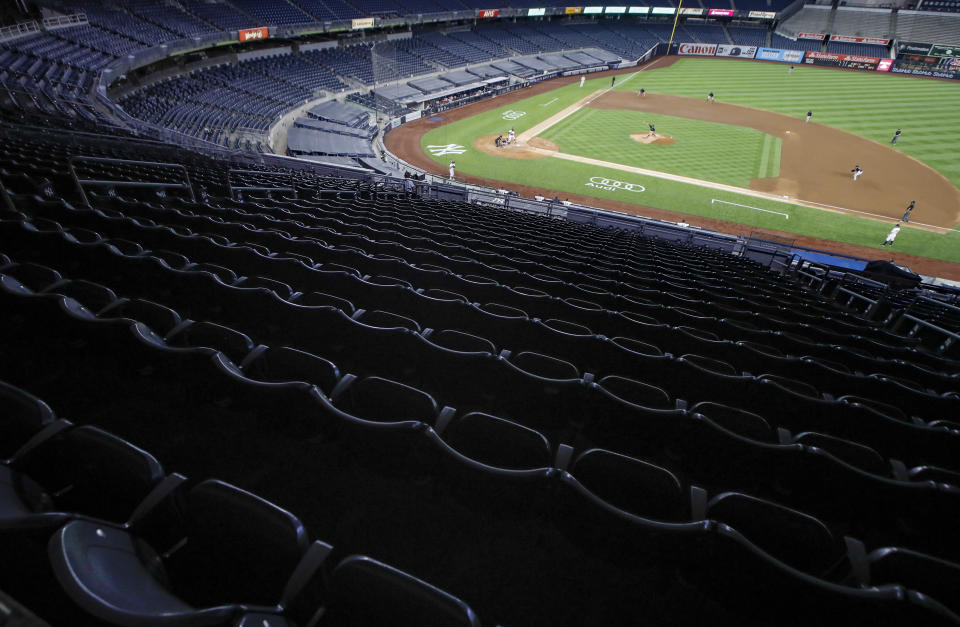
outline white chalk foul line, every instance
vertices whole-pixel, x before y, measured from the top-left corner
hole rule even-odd
[[[784,216],[786,220],[789,219],[789,214],[765,209],[737,203],[722,200],[718,199],[711,199],[711,204],[720,203],[727,204],[750,209],[758,211],[780,215]]]
[[[553,103],[557,101],[560,98],[556,98],[556,97],[551,100],[547,102],[540,105],[541,106],[543,107],[548,106]]]
[[[517,141],[525,143],[537,136],[599,98],[613,89],[613,86],[594,92],[555,115],[523,132],[517,135]],[[637,74],[635,71],[620,83],[622,84]]]

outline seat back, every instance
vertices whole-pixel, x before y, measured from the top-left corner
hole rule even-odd
[[[438,412],[437,404],[432,396],[420,390],[395,381],[374,376],[355,381],[336,402],[339,408],[362,419],[380,422],[400,422],[412,420],[433,424]]]
[[[770,425],[763,417],[748,411],[718,403],[706,401],[698,403],[690,408],[691,412],[701,414],[719,426],[744,437],[764,442],[770,442],[774,440],[773,431]]]
[[[459,599],[407,573],[364,556],[351,556],[340,562],[331,575],[328,607],[324,618],[327,624],[343,627],[367,627],[375,625],[390,625],[394,627],[479,627],[480,622],[470,607]]]
[[[204,321],[186,325],[167,337],[167,341],[176,346],[201,347],[208,347],[222,352],[236,364],[240,364],[254,346],[252,340],[244,334],[231,328],[210,322]]]
[[[823,522],[802,512],[762,499],[734,492],[725,492],[709,500],[707,507],[707,517],[731,526],[760,548],[774,557],[795,568],[813,574],[821,574],[831,567],[837,558],[837,548],[832,534]]]
[[[507,469],[524,469],[549,467],[551,463],[551,450],[549,441],[539,432],[508,420],[480,412],[471,412],[455,418],[443,433],[443,437],[450,446],[468,458],[487,465]]]
[[[460,352],[484,352],[493,354],[496,353],[496,347],[492,342],[484,338],[471,334],[460,331],[449,329],[443,329],[431,334],[429,338],[430,342],[447,349]]]
[[[99,313],[99,317],[112,318],[127,318],[143,323],[158,335],[165,336],[178,325],[182,322],[180,315],[168,307],[144,299],[120,299]]]
[[[668,393],[661,388],[635,380],[614,375],[610,375],[598,380],[599,385],[618,398],[627,402],[645,407],[665,409],[673,408],[673,404]]]
[[[0,381],[0,459],[9,458],[22,445],[45,426],[55,420],[55,415],[52,409],[44,402],[25,391],[4,382]]]
[[[227,483],[213,479],[200,482],[187,493],[185,501],[185,520],[186,542],[167,559],[167,568],[171,583],[180,596],[197,607],[235,603],[245,603],[269,606],[277,604],[281,599],[285,585],[308,547],[307,533],[300,521],[292,514],[257,496]]]
[[[566,361],[531,351],[524,351],[510,357],[510,362],[518,368],[526,372],[549,379],[575,379],[580,377],[578,369],[572,364]]]
[[[882,475],[888,475],[891,467],[878,452],[872,448],[862,444],[830,435],[814,432],[802,432],[794,437],[794,441],[803,444],[820,448],[851,465],[871,473]]]
[[[122,439],[92,426],[80,426],[65,431],[34,449],[19,461],[16,468],[37,483],[53,498],[54,507],[62,511],[75,512],[119,523],[125,522],[137,506],[164,476],[163,468],[153,456]]]
[[[259,353],[257,357],[244,366],[245,374],[252,379],[270,382],[302,381],[318,386],[326,393],[332,391],[340,376],[339,370],[332,362],[307,352],[288,347],[271,347]]]
[[[680,481],[674,474],[665,469],[638,459],[601,449],[590,449],[579,454],[570,467],[570,473],[579,482],[598,497],[616,507],[638,516],[660,520],[674,520],[681,516],[686,505]]]
[[[945,604],[955,611],[960,611],[960,599],[957,594],[960,589],[960,564],[907,549],[888,547],[872,551],[867,557],[870,567],[870,585],[898,584],[923,593]]]

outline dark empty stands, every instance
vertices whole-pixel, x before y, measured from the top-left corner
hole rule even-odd
[[[0,215],[0,351],[0,420],[4,477],[36,477],[40,501],[7,500],[4,521],[47,521],[43,534],[0,521],[0,540],[15,547],[17,570],[0,569],[0,583],[49,619],[74,623],[163,624],[163,615],[216,624],[305,624],[322,609],[318,624],[451,624],[617,624],[641,611],[659,623],[698,624],[703,606],[719,624],[790,623],[951,624],[955,605],[940,582],[955,575],[960,549],[953,526],[960,509],[957,363],[945,352],[888,328],[747,259],[618,230],[404,194],[353,180],[247,167],[153,146],[158,165],[124,163],[143,149],[135,140],[63,141],[35,128],[7,135],[0,151],[10,203]],[[362,130],[363,116],[334,105],[312,112],[316,124]],[[74,154],[85,179],[125,182],[126,186],[86,185],[82,196],[71,179],[50,176]],[[123,477],[103,491],[89,478]],[[150,565],[163,566],[169,586],[160,586]],[[46,605],[36,590],[62,590]],[[114,461],[91,467],[84,456]]]

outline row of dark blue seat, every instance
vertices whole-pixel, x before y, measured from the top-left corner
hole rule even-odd
[[[278,627],[289,625],[367,625],[376,620],[412,626],[430,624],[466,627],[480,625],[472,610],[458,599],[410,575],[365,556],[346,556],[333,565],[327,561],[333,547],[320,541],[310,542],[306,529],[294,515],[238,487],[216,480],[190,482],[180,474],[168,474],[154,456],[96,427],[58,419],[47,404],[23,390],[0,381],[0,541],[5,557],[0,573],[0,585],[19,593],[37,585],[46,591],[44,614],[82,625],[98,619],[114,625],[224,625]],[[54,581],[46,581],[36,562],[47,558]],[[68,599],[90,614],[87,619],[72,612]]]
[[[557,445],[580,437],[587,441],[617,443],[618,450],[662,456],[662,452],[643,444],[642,432],[656,433],[656,429],[631,427],[626,415],[621,419],[613,418],[631,409],[648,415],[652,411],[632,404],[638,393],[650,393],[642,383],[616,376],[601,378],[596,390],[603,393],[584,396],[583,380],[546,378],[521,369],[526,362],[522,357],[515,364],[509,352],[499,357],[437,350],[428,335],[426,343],[398,329],[379,329],[365,324],[362,317],[355,322],[340,312],[326,317],[322,325],[331,340],[297,345],[302,349],[335,351],[338,362],[342,358],[355,369],[380,358],[378,371],[444,393],[444,403],[438,403],[431,394],[370,374],[355,382],[355,377],[337,378],[335,367],[313,368],[312,382],[321,383],[336,405],[365,420],[390,423],[412,419],[435,425],[455,411],[443,405],[448,402],[468,411],[488,411],[497,415],[516,416],[524,425],[542,430]],[[896,503],[898,515],[909,510],[941,509],[949,500],[935,506],[938,491],[935,484],[915,484],[912,488],[889,480],[867,479],[870,473],[891,474],[891,468],[879,455],[861,446],[834,437],[805,433],[783,440],[784,449],[750,443],[746,449],[759,460],[753,472],[762,477],[764,464],[788,469],[793,465],[775,462],[777,455],[788,455],[811,450],[788,445],[796,443],[821,447],[852,463],[839,462],[833,455],[828,455],[835,465],[823,468],[810,457],[799,474],[782,473],[779,479],[791,487],[791,498],[827,513],[835,520],[870,516],[877,501]],[[199,343],[220,349],[233,363],[246,364],[262,352],[248,336],[210,323],[183,323],[178,315],[168,314],[166,327],[158,329],[173,343]],[[254,311],[264,312],[264,319],[277,322],[285,317],[276,306],[284,302],[275,295],[255,287],[245,288],[243,281],[233,288],[211,278],[204,281],[213,299],[243,316],[224,316],[229,323],[249,326]],[[752,435],[771,427],[757,416],[708,402],[691,409]],[[719,480],[728,475],[733,482],[745,481],[734,473],[723,471],[719,463],[710,471],[691,469],[698,464],[692,448],[688,450],[679,463],[679,472],[691,472],[698,480]],[[46,275],[35,267],[10,269],[8,276],[37,281],[37,289],[60,284],[59,274]],[[124,308],[113,307],[110,294],[95,300],[87,291],[69,291],[112,315],[138,310],[124,303]],[[446,391],[455,389],[455,383],[444,379],[466,369],[478,374],[483,382],[476,390],[461,383],[458,396]],[[183,291],[190,283],[190,275],[200,278],[204,272],[185,267],[186,272],[168,271],[167,282]],[[861,492],[871,494],[869,499],[856,497],[854,514],[841,514],[840,503],[852,504],[844,489],[857,481]],[[214,313],[210,308],[195,309],[204,289],[185,290],[179,302],[193,303],[194,313]],[[156,285],[148,265],[139,264],[131,268],[142,285]],[[832,496],[809,499],[812,484],[836,483]],[[392,367],[380,348],[389,337],[402,361]],[[414,361],[430,364],[440,359],[447,364],[413,370],[403,364],[419,352],[423,356]],[[228,291],[253,298],[258,293],[276,305],[266,309],[249,298],[229,298]],[[557,398],[536,408],[522,399],[543,396],[544,391]],[[357,339],[356,345],[348,339],[366,329],[372,340]],[[502,398],[491,398],[484,385],[500,389]],[[293,336],[273,333],[270,339],[293,340]],[[729,445],[740,449],[746,444],[733,437]],[[909,472],[901,466],[900,479],[909,479]],[[677,413],[668,410],[652,413],[668,416]],[[830,473],[840,473],[835,481],[826,480]],[[538,356],[528,354],[527,359],[536,365]],[[676,439],[682,439],[685,427],[680,426]],[[364,345],[370,345],[369,357],[363,356]],[[882,537],[894,528],[888,526],[886,531],[876,529]],[[722,445],[717,452],[721,457],[728,453]],[[772,484],[762,488],[772,495]],[[148,319],[162,319],[154,312]],[[290,328],[301,327],[291,319]],[[668,364],[660,360],[657,370]],[[933,469],[917,470],[929,474]],[[698,371],[694,364],[690,374]],[[932,536],[921,541],[932,542]],[[80,255],[71,255],[82,262]]]
[[[80,335],[106,355],[135,363],[140,352],[155,364],[167,360],[172,370],[210,385],[215,375],[254,389],[261,403],[280,402],[292,411],[308,398],[334,422],[330,428],[358,448],[349,448],[373,463],[384,463],[385,454],[392,451],[390,466],[405,473],[420,466],[430,450],[439,451],[441,467],[431,470],[431,477],[452,480],[461,488],[468,484],[459,477],[473,475],[479,490],[494,490],[504,507],[524,503],[526,508],[537,508],[549,493],[557,503],[560,522],[576,521],[569,531],[596,550],[610,550],[601,538],[616,537],[615,546],[635,545],[647,552],[668,550],[689,554],[691,547],[700,547],[696,562],[705,571],[729,569],[730,558],[753,563],[749,579],[761,574],[772,593],[809,595],[840,608],[872,597],[874,609],[909,614],[923,608],[925,618],[954,620],[947,610],[934,601],[906,593],[902,588],[879,585],[861,589],[831,583],[818,577],[845,577],[848,569],[841,566],[839,575],[833,572],[838,561],[848,559],[832,532],[815,518],[762,499],[730,491],[711,497],[701,488],[684,489],[675,475],[655,465],[600,449],[588,449],[574,456],[574,448],[559,446],[550,467],[513,470],[482,464],[451,448],[443,436],[449,427],[452,439],[474,447],[484,433],[503,447],[503,424],[482,415],[465,415],[454,424],[451,412],[440,412],[433,428],[411,419],[384,426],[340,410],[361,411],[372,401],[382,412],[391,399],[375,388],[364,389],[352,382],[344,391],[334,390],[332,404],[307,384],[261,382],[249,379],[243,367],[234,365],[222,352],[204,348],[174,348],[178,335],[194,340],[186,331],[202,322],[173,331],[169,343],[138,323],[93,315],[71,298],[58,295],[57,288],[39,296],[3,280],[5,306],[24,316],[28,328],[49,329],[48,315],[59,319],[67,337],[71,326],[85,327]],[[665,521],[684,511],[696,522]],[[622,534],[607,535],[619,525],[625,525]],[[265,347],[251,364],[270,354]],[[626,510],[646,509],[644,517]],[[916,559],[932,559],[912,552]],[[558,481],[557,488],[544,490]],[[137,342],[143,348],[131,350]]]
[[[241,266],[245,280],[222,266],[188,265],[186,258],[164,253],[165,266],[193,270],[186,275],[139,263],[123,284],[140,295],[148,284],[147,298],[162,294],[198,318],[221,311],[218,299],[237,303],[233,313],[225,315],[228,322],[252,330],[250,316],[255,310],[268,319],[304,312],[303,306],[339,306],[346,316],[368,327],[393,328],[396,341],[406,346],[398,363],[391,368],[394,377],[440,393],[445,402],[462,407],[477,403],[484,394],[464,385],[451,386],[428,365],[412,371],[402,360],[425,349],[410,333],[421,334],[421,326],[411,319],[386,311],[351,310],[329,294],[295,290],[287,284],[264,278],[282,267],[296,271],[293,283],[311,284],[321,279],[328,290],[344,295],[335,284],[345,282],[368,288],[370,296],[383,296],[381,306],[412,302],[429,315],[429,322],[443,323],[443,315],[458,320],[458,329],[435,329],[427,334],[428,344],[450,350],[494,357],[510,346],[506,363],[537,379],[570,381],[599,376],[601,384],[631,404],[654,408],[673,408],[676,396],[689,402],[712,401],[743,407],[745,398],[753,399],[745,406],[767,417],[767,421],[755,415],[746,436],[773,443],[777,438],[771,425],[801,431],[815,430],[868,443],[889,455],[913,462],[953,466],[955,443],[950,431],[892,418],[874,410],[871,402],[854,397],[831,401],[804,394],[799,382],[769,374],[757,378],[736,373],[725,373],[710,359],[692,354],[676,360],[653,347],[624,337],[608,340],[597,336],[575,335],[559,321],[498,318],[496,309],[431,298],[397,285],[383,286],[334,271],[314,270],[288,258],[264,256],[246,247],[223,247],[203,238],[193,238],[209,255],[228,254],[254,263]],[[821,445],[865,470],[890,476],[891,469],[875,452],[864,455],[862,449],[824,441]],[[101,280],[117,279],[117,270],[109,252],[102,248],[98,255],[86,255],[86,271]],[[563,429],[577,418],[569,410],[537,420],[528,409],[513,408],[499,400],[498,410]],[[480,336],[463,333],[463,320],[486,318],[490,334],[498,341],[496,345]],[[364,347],[350,343],[344,357],[355,371],[365,369]],[[328,344],[320,338],[337,335],[329,332],[300,347],[325,353],[344,343],[342,339]],[[513,376],[481,358],[482,370],[495,380]],[[250,340],[240,340],[228,354],[239,363],[250,349]],[[581,371],[571,363],[541,354],[543,350],[577,362],[600,368],[593,373]],[[278,307],[277,296],[300,306],[289,313],[264,314]],[[228,286],[270,289],[275,295],[256,295],[249,290],[228,290]],[[785,412],[780,405],[804,405],[810,412]],[[335,315],[324,327],[344,326]],[[162,243],[175,244],[180,236],[171,233]],[[38,237],[33,252],[45,251]],[[277,336],[288,342],[295,339],[290,333]],[[476,408],[491,411],[491,401]],[[646,384],[633,379],[639,370]],[[419,361],[430,364],[429,352]],[[143,251],[142,247],[127,251],[135,255]],[[53,277],[42,276],[40,282],[51,282]],[[513,332],[496,333],[502,326]],[[48,245],[61,239],[54,234]]]

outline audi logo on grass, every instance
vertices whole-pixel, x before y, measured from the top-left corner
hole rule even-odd
[[[629,183],[598,176],[590,177],[590,181],[584,185],[608,191],[615,191],[619,190],[633,192],[644,192],[646,188],[642,185],[633,183]]]

